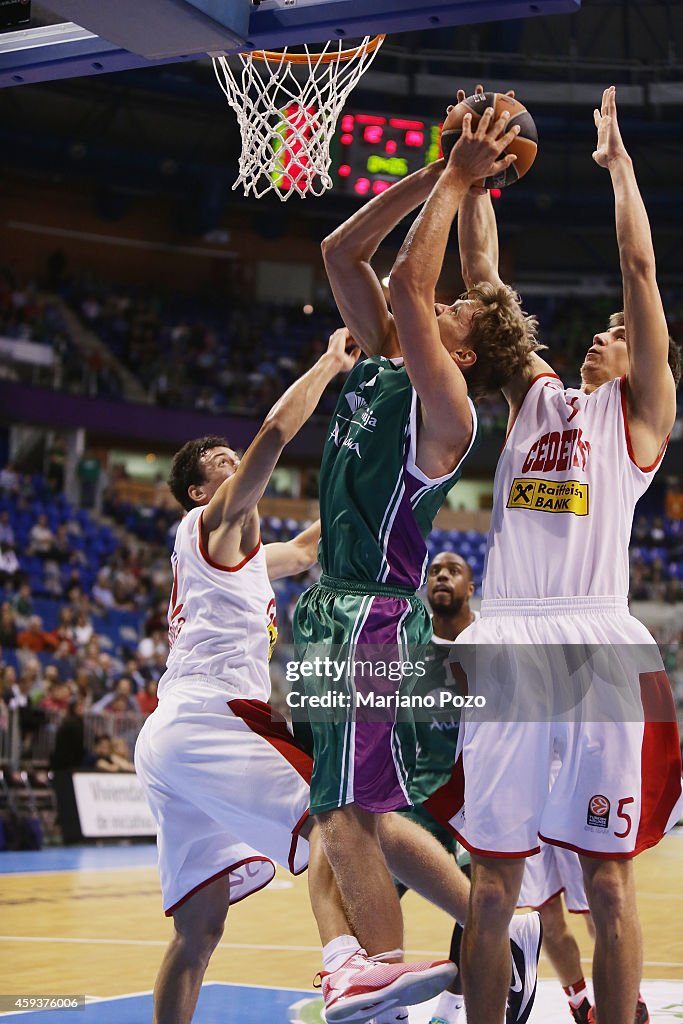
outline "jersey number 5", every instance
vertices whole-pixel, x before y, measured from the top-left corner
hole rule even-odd
[[[626,827],[624,831],[620,832],[615,831],[614,834],[616,838],[624,838],[628,836],[632,827],[632,819],[630,815],[624,811],[624,807],[629,804],[635,802],[635,798],[631,797],[620,799],[617,810],[617,817],[623,819],[626,823]]]

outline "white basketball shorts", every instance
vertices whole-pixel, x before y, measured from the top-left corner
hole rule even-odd
[[[207,678],[196,678],[174,681],[144,725],[135,748],[135,766],[157,825],[158,859],[164,910],[168,917],[196,891],[229,873],[231,905],[271,883],[278,863],[297,875],[308,866],[308,843],[298,835],[308,815],[311,760],[295,743],[284,720],[262,700],[228,699],[224,690]]]
[[[484,856],[527,857],[539,852],[539,839],[592,857],[629,858],[652,846],[677,822],[682,810],[680,749],[672,694],[656,644],[642,623],[629,615],[625,598],[595,598],[483,601],[480,618],[460,635],[451,655],[454,676],[486,706],[464,709],[454,772],[450,781],[428,800],[428,810],[450,828],[469,852]],[[562,763],[555,785],[549,793],[548,779],[555,750]]]
[[[522,884],[517,904],[518,908],[539,909],[563,892],[567,910],[571,913],[589,913],[584,885],[583,875],[578,855],[573,851],[541,842],[540,852],[526,859]]]

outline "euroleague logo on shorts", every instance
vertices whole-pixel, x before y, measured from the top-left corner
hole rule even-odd
[[[597,794],[591,797],[588,804],[587,821],[587,825],[592,827],[607,828],[609,823],[610,802],[606,796]]]

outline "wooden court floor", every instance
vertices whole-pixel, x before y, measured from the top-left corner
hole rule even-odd
[[[4,967],[4,991],[11,975],[11,990],[18,993],[67,993],[110,996],[151,989],[172,925],[162,914],[156,870],[151,864],[143,867],[8,874],[0,874],[0,958]],[[272,886],[231,910],[225,936],[208,969],[207,980],[308,989],[320,963],[316,929],[308,904],[305,875],[294,879],[282,871]],[[644,977],[683,980],[683,836],[670,836],[637,860],[637,880],[645,950]],[[404,898],[407,951],[419,957],[447,955],[451,926],[446,916],[411,893]],[[590,945],[583,920],[572,915],[571,922],[589,971]],[[548,963],[541,961],[541,976],[553,977]]]

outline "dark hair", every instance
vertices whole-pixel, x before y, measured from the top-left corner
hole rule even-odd
[[[526,366],[532,353],[547,348],[536,341],[537,322],[535,317],[525,314],[521,307],[520,297],[507,285],[482,282],[469,289],[461,298],[475,300],[477,307],[474,312],[471,329],[467,340],[478,357],[466,376],[468,387],[477,398],[494,393],[504,386],[515,374]]]
[[[679,345],[675,342],[673,338],[669,335],[668,363],[674,379],[675,387],[678,388],[681,377],[681,350]],[[608,327],[611,328],[625,325],[624,311],[620,311],[612,314],[609,318]]]
[[[187,512],[198,505],[189,497],[188,490],[190,486],[197,486],[204,482],[204,472],[201,460],[208,450],[219,447],[229,447],[229,443],[224,437],[216,435],[208,435],[188,442],[174,456],[168,482],[169,487],[173,495]]]

